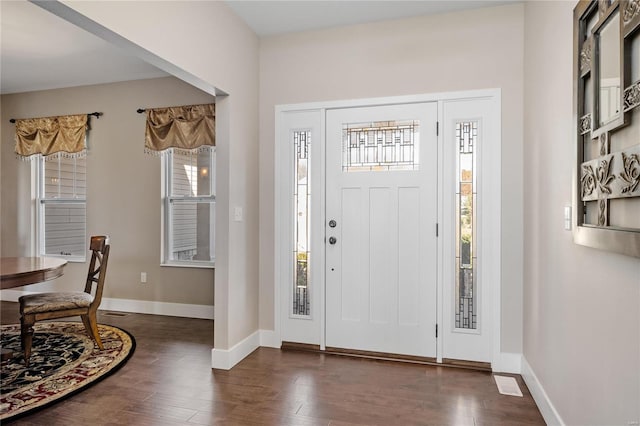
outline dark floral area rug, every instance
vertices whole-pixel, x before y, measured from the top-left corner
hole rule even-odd
[[[49,405],[80,391],[97,382],[115,371],[127,361],[135,350],[135,340],[129,333],[116,327],[105,325],[98,325],[101,338],[105,349],[101,352],[85,331],[83,324],[79,322],[44,322],[35,324],[30,366],[25,368],[20,342],[20,325],[2,325],[0,331],[2,348],[13,351],[12,358],[1,365],[0,374],[0,422],[12,420]]]

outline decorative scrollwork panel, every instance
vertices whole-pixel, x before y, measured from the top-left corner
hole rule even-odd
[[[592,164],[582,164],[581,168],[582,172],[581,177],[581,201],[590,201],[598,199],[596,188],[596,180],[594,168]]]
[[[583,76],[588,73],[591,69],[592,55],[593,37],[591,37],[583,43],[582,49],[580,55],[580,71]]]
[[[598,226],[605,227],[603,226],[608,226],[609,222],[609,202],[608,200],[600,199],[602,200],[598,200],[598,205],[599,209],[598,214]]]
[[[640,186],[640,154],[635,153],[627,155],[625,152],[621,153],[622,161],[622,171],[618,174],[622,182],[621,192],[625,195],[632,195],[637,192]]]
[[[640,144],[624,151],[614,153],[581,164],[581,201],[591,201],[599,199],[608,199],[640,197]]]
[[[611,0],[598,0],[598,5],[599,15],[601,16],[605,15],[611,5]]]
[[[636,107],[640,104],[640,81],[638,81],[633,84],[625,89],[623,93],[623,104],[624,112],[627,112]]]
[[[592,115],[589,113],[582,117],[581,117],[579,125],[579,133],[582,135],[587,134],[591,132],[591,119]]]
[[[622,3],[622,14],[623,28],[625,36],[631,33],[637,26],[640,21],[640,0],[628,0],[623,2]]]

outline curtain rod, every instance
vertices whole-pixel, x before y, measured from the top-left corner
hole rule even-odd
[[[104,114],[101,112],[91,112],[93,113],[88,113],[85,115],[90,116],[94,116],[99,119],[100,116]],[[13,118],[9,120],[11,123],[15,123],[16,121],[16,119],[13,119]]]
[[[146,110],[145,108],[139,108],[135,111],[140,114],[141,114],[147,111]],[[198,105],[210,105],[208,104],[195,104]],[[185,107],[190,106],[192,105],[184,105]]]

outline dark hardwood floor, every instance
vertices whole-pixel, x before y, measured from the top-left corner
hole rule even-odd
[[[218,425],[333,425],[544,425],[544,421],[520,376],[515,376],[524,394],[523,398],[500,395],[490,373],[453,368],[416,365],[265,348],[258,349],[230,371],[211,370],[211,348],[213,344],[213,321],[135,314],[111,316],[99,311],[98,322],[121,327],[135,336],[137,343],[135,354],[122,369],[94,386],[49,408],[16,421],[14,425]],[[5,324],[19,322],[17,303],[1,302],[1,322]]]

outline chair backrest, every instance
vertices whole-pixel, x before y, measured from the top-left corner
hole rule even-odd
[[[97,284],[93,300],[89,309],[95,310],[100,305],[102,296],[108,261],[110,245],[109,236],[92,236],[90,242],[90,249],[92,253],[84,292],[91,294],[92,292],[93,283]]]

